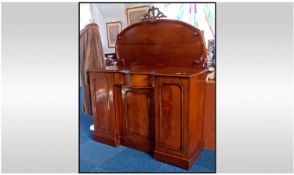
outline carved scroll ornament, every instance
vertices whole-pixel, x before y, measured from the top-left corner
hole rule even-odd
[[[166,17],[157,7],[152,6],[147,12],[144,16],[145,17],[141,20],[143,21],[147,21],[156,22],[158,19]]]

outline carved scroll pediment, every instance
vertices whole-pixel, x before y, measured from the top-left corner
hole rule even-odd
[[[166,17],[157,7],[152,6],[147,12],[144,16],[142,20],[143,21],[147,21],[156,22],[158,19]]]

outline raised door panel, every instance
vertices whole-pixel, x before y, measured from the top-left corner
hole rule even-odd
[[[125,141],[129,141],[134,144],[138,143],[138,145],[145,145],[145,148],[151,148],[152,146],[154,137],[153,136],[154,132],[153,125],[153,97],[152,90],[148,89],[134,89],[125,87],[123,90],[123,124],[122,128],[123,128],[122,136]],[[136,147],[140,150],[139,146]]]
[[[164,152],[168,154],[171,154],[179,156],[187,156],[187,136],[186,138],[187,130],[187,85],[187,81],[180,78],[160,77],[156,77],[155,94],[155,121],[156,129],[155,127],[156,145],[156,151]]]
[[[181,152],[182,150],[182,104],[183,100],[182,94],[183,96],[182,90],[182,86],[177,84],[169,83],[162,83],[160,89],[160,115],[159,119],[160,129],[160,143],[161,147],[163,147],[176,151]]]
[[[134,135],[143,139],[149,139],[149,129],[150,121],[149,123],[150,107],[150,100],[148,94],[132,92],[133,91],[128,91],[125,97],[126,105],[126,117],[125,122],[126,132],[129,134]]]
[[[95,123],[96,121],[95,129],[101,130],[107,133],[111,133],[112,129],[111,124],[112,126],[111,121],[110,117],[111,117],[110,111],[109,96],[107,83],[107,79],[104,77],[99,77],[95,78],[95,102],[96,114]]]
[[[100,73],[96,73],[91,76],[91,87],[92,105],[94,117],[94,128],[95,132],[94,133],[101,136],[108,136],[106,135],[113,136],[114,134],[114,129],[115,121],[114,117],[115,117],[113,105],[113,97],[112,78],[111,74]]]

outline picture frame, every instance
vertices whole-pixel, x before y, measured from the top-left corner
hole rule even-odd
[[[132,25],[136,23],[141,22],[141,21],[146,13],[150,7],[151,6],[138,6],[140,7],[136,7],[128,8],[126,9],[127,21],[128,26]]]
[[[108,46],[110,48],[114,48],[116,43],[117,37],[117,35],[121,32],[122,28],[122,25],[120,21],[115,21],[117,22],[112,22],[106,23],[107,36]]]

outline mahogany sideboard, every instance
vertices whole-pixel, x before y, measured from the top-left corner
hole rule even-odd
[[[116,51],[118,62],[117,66],[109,67],[102,70],[94,69],[88,71],[89,77],[94,124],[93,139],[100,142],[114,146],[123,145],[140,150],[152,153],[155,159],[184,168],[190,168],[203,148],[203,136],[205,93],[205,85],[206,71],[203,66],[206,58],[206,51],[205,44],[202,32],[198,29],[186,23],[180,21],[163,19],[149,20],[137,23],[128,27],[121,32],[118,36],[116,44]]]

